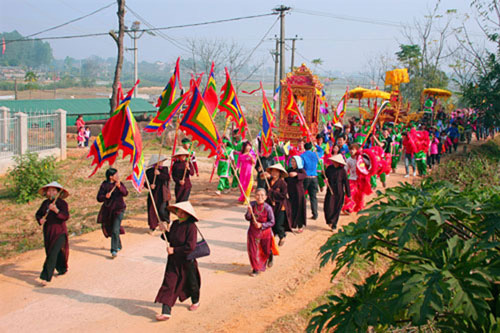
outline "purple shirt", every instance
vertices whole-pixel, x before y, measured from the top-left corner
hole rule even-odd
[[[263,205],[263,209],[262,213],[259,214],[256,209],[257,205],[257,201],[253,201],[250,203],[253,211],[256,218],[257,222],[262,223],[262,230],[269,228],[274,226],[275,222],[274,215],[272,208],[269,204],[265,203]],[[245,215],[245,219],[249,221],[253,220],[252,219],[252,215],[247,211]]]

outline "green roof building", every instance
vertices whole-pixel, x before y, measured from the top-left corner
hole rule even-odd
[[[83,115],[84,121],[103,119],[108,119],[110,107],[108,98],[95,98],[93,99],[63,99],[23,100],[0,100],[0,107],[6,107],[10,109],[11,114],[22,112],[30,115],[52,113],[58,109],[64,109],[67,113],[67,125],[70,126],[74,125],[79,114]],[[136,117],[145,113],[148,115],[156,115],[156,108],[144,99],[138,98],[133,98],[130,104],[130,108]]]

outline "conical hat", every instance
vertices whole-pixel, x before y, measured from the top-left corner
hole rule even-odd
[[[334,126],[342,129],[343,127],[343,126],[340,122],[336,122],[334,125]]]
[[[341,154],[337,154],[333,156],[328,159],[334,162],[336,162],[342,165],[346,165],[346,163],[343,156]]]
[[[179,202],[168,206],[167,209],[171,212],[175,214],[176,214],[176,210],[179,209],[185,212],[191,216],[197,221],[199,221],[199,220],[194,210],[194,209],[189,201],[182,201],[184,202]]]
[[[46,194],[47,189],[51,187],[55,188],[63,192],[59,195],[59,198],[63,199],[69,196],[69,192],[65,189],[58,182],[54,181],[42,187],[38,192],[40,195],[45,196]]]
[[[284,177],[287,177],[288,175],[287,171],[286,171],[282,165],[283,164],[277,163],[267,168],[266,171],[270,172],[268,171],[271,169],[275,169],[281,172]]]
[[[150,158],[147,166],[148,168],[158,163],[159,162],[166,160],[168,157],[164,155],[159,155],[159,157],[157,154],[153,155]]]
[[[189,155],[189,152],[185,149],[181,147],[182,148],[178,148],[173,156],[176,157],[182,155]]]

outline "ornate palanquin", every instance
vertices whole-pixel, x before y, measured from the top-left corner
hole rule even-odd
[[[288,99],[288,87],[289,85],[309,127],[311,134],[315,137],[318,132],[318,126],[320,107],[320,98],[323,85],[319,80],[317,76],[313,74],[303,63],[300,67],[296,68],[293,72],[287,73],[286,78],[281,81],[281,98],[280,109],[279,132],[279,138],[283,141],[290,141],[294,146],[303,135],[297,122],[292,116],[286,114],[284,110]]]

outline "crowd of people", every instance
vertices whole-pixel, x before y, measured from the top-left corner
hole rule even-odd
[[[294,145],[276,139],[272,148],[266,153],[258,139],[253,142],[242,140],[237,131],[223,138],[223,152],[218,156],[214,167],[219,178],[215,194],[223,195],[235,188],[240,190],[239,202],[248,207],[244,217],[249,223],[247,234],[247,248],[251,269],[250,276],[257,276],[273,265],[273,259],[284,245],[288,233],[302,234],[308,219],[316,220],[318,216],[318,193],[326,191],[323,207],[324,220],[331,230],[336,230],[340,214],[358,213],[365,205],[365,199],[377,185],[377,178],[385,188],[387,175],[394,171],[403,157],[407,177],[426,174],[428,169],[440,163],[441,156],[457,150],[459,142],[470,142],[472,131],[480,141],[494,134],[499,129],[485,126],[480,115],[473,111],[448,114],[440,114],[432,121],[412,122],[408,124],[377,124],[371,127],[371,121],[351,118],[345,124],[329,123],[313,138],[300,138]],[[158,228],[167,245],[168,260],[163,281],[155,301],[162,304],[162,311],[155,318],[160,321],[168,320],[176,300],[192,299],[189,310],[194,311],[200,306],[200,275],[196,258],[202,255],[198,253],[198,216],[189,201],[192,187],[191,177],[200,175],[192,142],[186,138],[172,156],[171,169],[164,165],[167,156],[153,155],[146,166],[148,228],[152,235]],[[46,197],[36,213],[36,219],[43,228],[46,258],[38,283],[45,285],[50,282],[55,271],[61,275],[67,272],[69,251],[68,234],[65,222],[69,217],[69,209],[65,199],[70,193],[59,184],[54,182],[40,188],[40,194]],[[121,224],[126,208],[125,198],[128,192],[116,169],[109,167],[97,194],[97,201],[102,204],[96,221],[101,224],[104,236],[111,239],[110,250],[113,259],[123,247],[119,236],[125,232]],[[310,218],[307,213],[307,200],[311,211]],[[171,222],[171,213],[178,217]],[[174,197],[170,189],[173,180]]]

